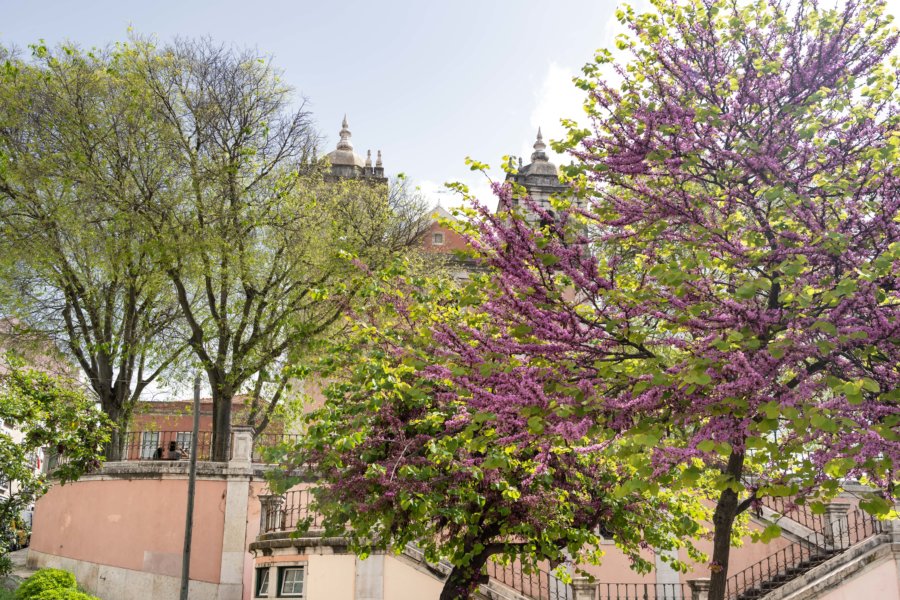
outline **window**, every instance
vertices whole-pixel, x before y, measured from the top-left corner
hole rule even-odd
[[[285,567],[280,569],[280,580],[279,597],[291,597],[302,598],[304,586],[304,567]]]
[[[432,234],[432,245],[444,245],[444,234],[440,232],[436,232]]]
[[[268,597],[269,583],[269,573],[270,569],[267,567],[256,569],[256,597]]]
[[[176,432],[176,439],[177,447],[186,451],[190,451],[191,445],[192,432]]]
[[[152,459],[154,456],[159,445],[159,432],[145,432],[142,432],[140,452],[140,459]]]

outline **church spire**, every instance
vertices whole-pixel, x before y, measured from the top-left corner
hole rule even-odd
[[[532,162],[540,161],[545,162],[549,160],[545,151],[546,145],[543,141],[541,130],[541,128],[539,127],[535,144],[533,145],[534,151],[531,156]]]
[[[342,123],[342,128],[340,131],[340,140],[337,145],[337,150],[348,150],[352,151],[353,147],[350,140],[352,135],[349,129],[349,126],[346,114],[345,113]]]

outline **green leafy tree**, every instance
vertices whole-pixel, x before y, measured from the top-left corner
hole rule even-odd
[[[83,474],[99,467],[104,446],[108,442],[112,423],[76,382],[52,376],[44,372],[24,368],[13,359],[0,377],[0,419],[12,432],[0,432],[0,476],[9,483],[9,495],[0,499],[0,523],[4,528],[47,491],[49,479],[57,480],[62,484],[75,480]],[[55,463],[40,471],[36,470],[37,459],[45,449],[56,456]],[[5,553],[9,548],[2,547],[0,553]]]
[[[270,60],[248,50],[236,50],[206,41],[180,41],[161,49],[139,40],[132,47],[132,68],[139,75],[161,144],[157,150],[175,165],[166,191],[150,203],[133,206],[160,242],[156,260],[173,286],[187,333],[187,343],[206,372],[213,399],[213,460],[228,460],[233,397],[242,391],[251,394],[249,416],[256,431],[262,431],[289,382],[281,367],[290,356],[328,332],[349,305],[364,276],[350,262],[361,256],[374,263],[413,243],[420,214],[398,214],[397,208],[409,206],[410,196],[402,185],[391,188],[361,180],[324,182],[324,165],[313,159],[318,138],[306,107],[292,108],[292,92]],[[397,225],[406,218],[412,227]]]
[[[121,50],[86,53],[68,45],[52,50],[37,44],[30,62],[8,53],[0,71],[0,277],[0,297],[5,315],[15,316],[15,328],[43,334],[78,363],[104,411],[116,425],[105,455],[112,461],[121,457],[130,416],[143,391],[182,354],[186,344],[175,335],[178,311],[169,281],[152,260],[151,247],[155,241],[125,207],[150,202],[167,184],[167,162],[158,153],[148,115],[122,62]]]

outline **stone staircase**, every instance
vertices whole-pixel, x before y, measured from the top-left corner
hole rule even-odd
[[[824,563],[847,552],[882,532],[881,522],[859,510],[848,511],[850,505],[832,504],[820,522],[798,519],[800,526],[818,528],[804,537],[797,538],[796,533],[792,543],[744,570],[729,577],[727,596],[730,600],[761,600],[788,583],[803,576]]]

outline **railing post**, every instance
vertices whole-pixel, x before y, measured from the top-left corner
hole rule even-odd
[[[232,463],[239,463],[240,466],[245,466],[249,467],[252,462],[253,433],[253,427],[242,425],[233,426],[233,440],[231,460]]]
[[[280,495],[259,495],[259,500],[261,505],[260,514],[260,532],[263,533],[270,531],[269,525],[271,524],[273,530],[277,527],[279,515],[282,509],[284,502],[284,497]]]
[[[572,577],[572,587],[574,596],[572,600],[596,600],[599,584],[586,577]]]
[[[843,548],[843,533],[846,529],[849,535],[847,520],[847,515],[850,508],[850,504],[833,502],[826,506],[825,511],[825,526],[824,530],[826,546],[830,549],[838,550]]]
[[[708,600],[711,581],[709,578],[702,578],[698,579],[686,580],[691,590],[691,600]]]
[[[900,517],[898,517],[886,523],[886,526],[882,529],[891,535],[891,540],[893,544],[900,544]],[[894,510],[900,515],[900,501],[894,504]]]

